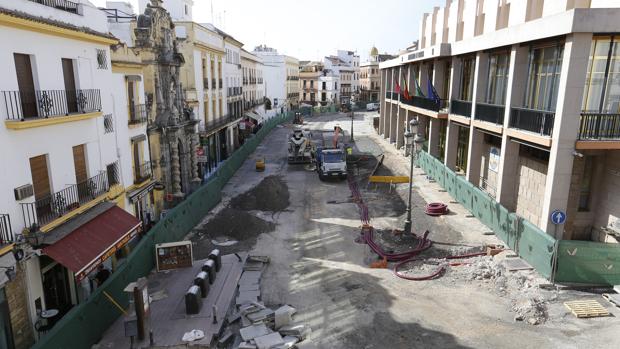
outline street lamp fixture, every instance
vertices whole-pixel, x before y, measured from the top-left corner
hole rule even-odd
[[[419,129],[419,122],[417,117],[412,119],[409,123],[409,130],[405,131],[404,135],[406,139],[407,147],[409,147],[410,165],[409,188],[408,198],[407,213],[404,230],[405,234],[410,234],[412,222],[411,221],[411,210],[413,175],[414,159],[414,155],[417,159],[418,152],[422,149],[422,145],[424,141],[424,137],[418,133]]]

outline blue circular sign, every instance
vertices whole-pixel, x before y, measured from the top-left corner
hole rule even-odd
[[[562,224],[566,221],[566,213],[560,210],[554,210],[550,215],[550,219],[552,223],[557,225]]]

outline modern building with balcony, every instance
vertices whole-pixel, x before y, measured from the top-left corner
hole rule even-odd
[[[3,48],[0,58],[6,73],[1,81],[0,144],[11,151],[0,154],[0,162],[5,165],[0,174],[0,265],[11,273],[2,272],[0,278],[1,300],[11,299],[11,306],[0,309],[0,347],[28,347],[48,330],[73,307],[83,301],[94,288],[93,278],[100,264],[112,271],[123,261],[142,228],[142,223],[125,195],[134,183],[132,176],[148,159],[148,147],[141,154],[134,145],[140,142],[132,137],[142,134],[145,139],[147,109],[139,73],[118,72],[112,62],[110,46],[118,44],[118,40],[109,33],[107,15],[87,1],[55,1],[1,0],[0,8],[0,41]],[[41,314],[56,314],[48,319]]]
[[[443,8],[437,7],[421,20],[419,47],[381,64],[381,115],[378,132],[400,149],[404,146],[403,134],[410,120],[418,118],[421,132],[426,141],[424,150],[486,192],[504,207],[558,239],[616,242],[619,228],[620,196],[620,83],[617,78],[619,62],[620,5],[617,1],[540,0],[484,1],[480,0],[448,0]],[[554,210],[564,211],[568,217],[565,223],[555,227],[549,217]]]

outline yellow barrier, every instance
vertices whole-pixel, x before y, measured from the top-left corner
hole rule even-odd
[[[407,176],[370,176],[369,181],[373,183],[408,183],[409,181],[409,177]]]

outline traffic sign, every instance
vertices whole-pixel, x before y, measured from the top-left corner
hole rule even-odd
[[[566,213],[560,210],[554,210],[550,215],[550,219],[552,223],[556,225],[563,224],[566,220]]]

